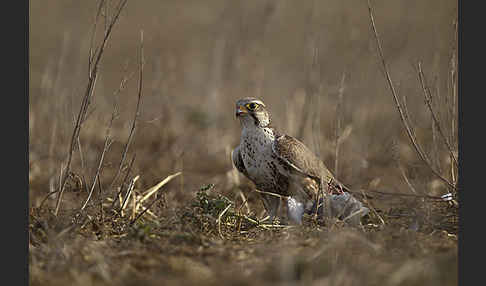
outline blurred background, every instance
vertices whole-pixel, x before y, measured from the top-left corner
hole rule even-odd
[[[250,184],[232,168],[230,152],[239,143],[240,127],[234,115],[234,103],[239,98],[251,96],[262,98],[271,111],[273,123],[279,130],[304,141],[344,183],[356,189],[372,188],[390,192],[410,193],[410,183],[419,193],[441,195],[447,191],[442,182],[436,179],[415,153],[406,134],[384,76],[371,26],[366,1],[172,1],[146,0],[128,2],[116,25],[103,57],[89,116],[80,134],[80,150],[76,150],[72,170],[88,179],[95,173],[114,103],[118,103],[119,113],[112,131],[115,140],[108,153],[100,180],[107,185],[116,170],[136,110],[140,43],[140,34],[143,29],[145,63],[140,114],[127,162],[136,155],[131,175],[140,175],[137,188],[146,189],[172,173],[182,171],[183,175],[169,183],[168,199],[174,204],[183,203],[202,185],[214,183],[219,191],[234,197],[233,188]],[[37,205],[58,179],[61,163],[65,160],[75,120],[87,82],[89,48],[97,6],[97,1],[46,0],[30,1],[29,156],[30,205]],[[457,0],[402,0],[392,1],[372,0],[376,24],[389,70],[400,98],[404,99],[419,141],[441,174],[447,178],[451,177],[449,154],[439,140],[425,103],[416,65],[420,61],[443,122],[443,128],[452,145],[457,146],[454,124],[455,115],[452,65],[456,44]],[[121,80],[129,76],[126,88],[116,96]],[[338,145],[336,135],[342,135]]]

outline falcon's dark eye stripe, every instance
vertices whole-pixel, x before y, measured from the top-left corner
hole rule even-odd
[[[249,109],[248,110],[252,111],[258,108],[260,106],[256,103],[252,102],[250,103],[249,103],[245,106]]]

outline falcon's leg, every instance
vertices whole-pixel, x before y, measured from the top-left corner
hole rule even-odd
[[[277,215],[279,209],[280,203],[280,198],[278,197],[266,194],[261,194],[262,199],[264,204],[264,206],[267,212],[270,217],[270,221],[273,225],[274,220]]]

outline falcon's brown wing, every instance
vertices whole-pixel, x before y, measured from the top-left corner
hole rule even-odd
[[[297,139],[287,135],[282,135],[277,137],[272,147],[274,154],[297,172],[315,179],[319,181],[323,178],[325,184],[331,181],[343,187],[341,183],[337,182],[332,174],[323,163],[310,149]]]

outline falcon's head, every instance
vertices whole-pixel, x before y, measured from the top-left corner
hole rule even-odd
[[[260,100],[256,98],[250,97],[249,97],[238,100],[236,103],[236,117],[240,119],[240,123],[245,127],[255,126],[262,127],[267,127],[270,123],[270,115],[266,108],[264,103]]]

